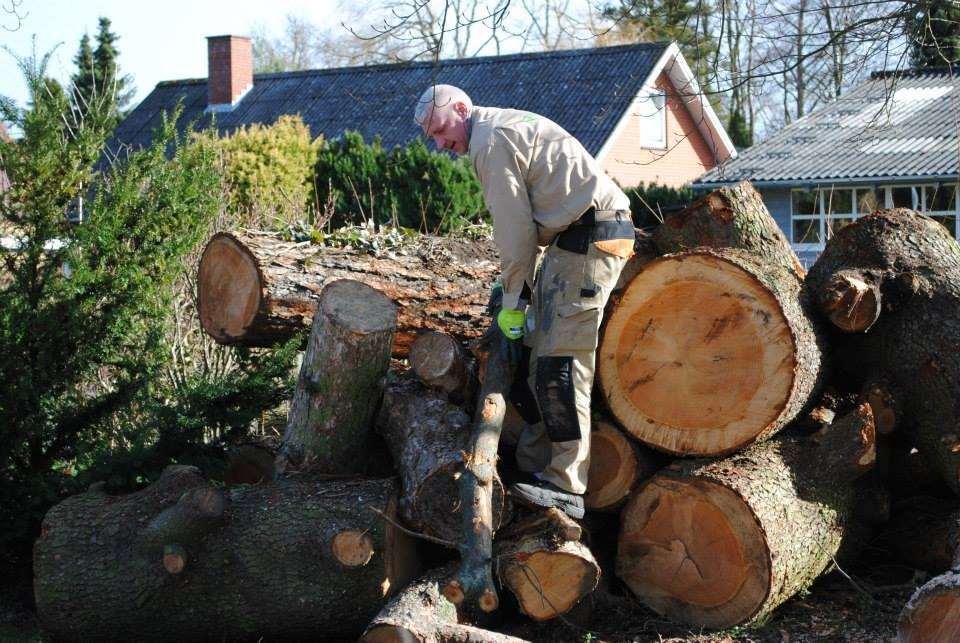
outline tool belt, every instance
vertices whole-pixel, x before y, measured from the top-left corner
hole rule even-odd
[[[591,243],[616,239],[634,239],[635,235],[630,210],[598,210],[592,206],[573,223],[556,237],[556,245],[561,249],[580,254],[586,254]]]

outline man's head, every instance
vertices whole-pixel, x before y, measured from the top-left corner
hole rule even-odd
[[[464,91],[452,85],[431,85],[420,97],[415,109],[414,119],[422,128],[427,137],[433,139],[438,149],[445,149],[460,154],[466,154],[468,146],[467,125],[473,108],[472,101]]]

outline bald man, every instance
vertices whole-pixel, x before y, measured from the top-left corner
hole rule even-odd
[[[424,92],[416,105],[414,118],[439,149],[469,156],[483,189],[501,259],[502,308],[496,322],[509,341],[522,341],[530,350],[530,358],[517,375],[520,384],[510,393],[528,424],[517,447],[517,466],[530,476],[510,486],[511,495],[528,504],[559,508],[574,518],[582,518],[590,449],[590,403],[596,347],[603,309],[625,263],[633,252],[634,235],[628,199],[575,138],[547,118],[526,111],[475,106],[464,91],[451,85],[433,85]]]

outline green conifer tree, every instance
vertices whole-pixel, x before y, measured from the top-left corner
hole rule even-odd
[[[89,105],[94,93],[94,58],[89,35],[85,33],[81,39],[77,54],[74,58],[74,62],[77,68],[71,79],[72,84],[73,100],[79,106]]]
[[[917,67],[934,67],[957,63],[960,59],[960,3],[948,0],[925,0],[918,3],[915,11],[908,15],[906,29],[911,41],[911,57],[913,65]]]

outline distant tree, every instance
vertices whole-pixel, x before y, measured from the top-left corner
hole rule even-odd
[[[950,0],[929,0],[916,3],[916,9],[907,15],[906,30],[911,41],[911,60],[914,66],[919,67],[942,66],[960,61],[960,4]]]
[[[79,114],[84,117],[88,112],[91,104],[99,97],[105,97],[109,104],[110,125],[115,126],[122,119],[125,109],[132,99],[134,92],[131,75],[121,75],[117,61],[119,53],[115,43],[120,39],[111,29],[111,20],[100,16],[96,38],[96,48],[92,50],[90,38],[86,33],[82,38],[74,61],[77,68],[71,79],[72,83],[71,95]]]

